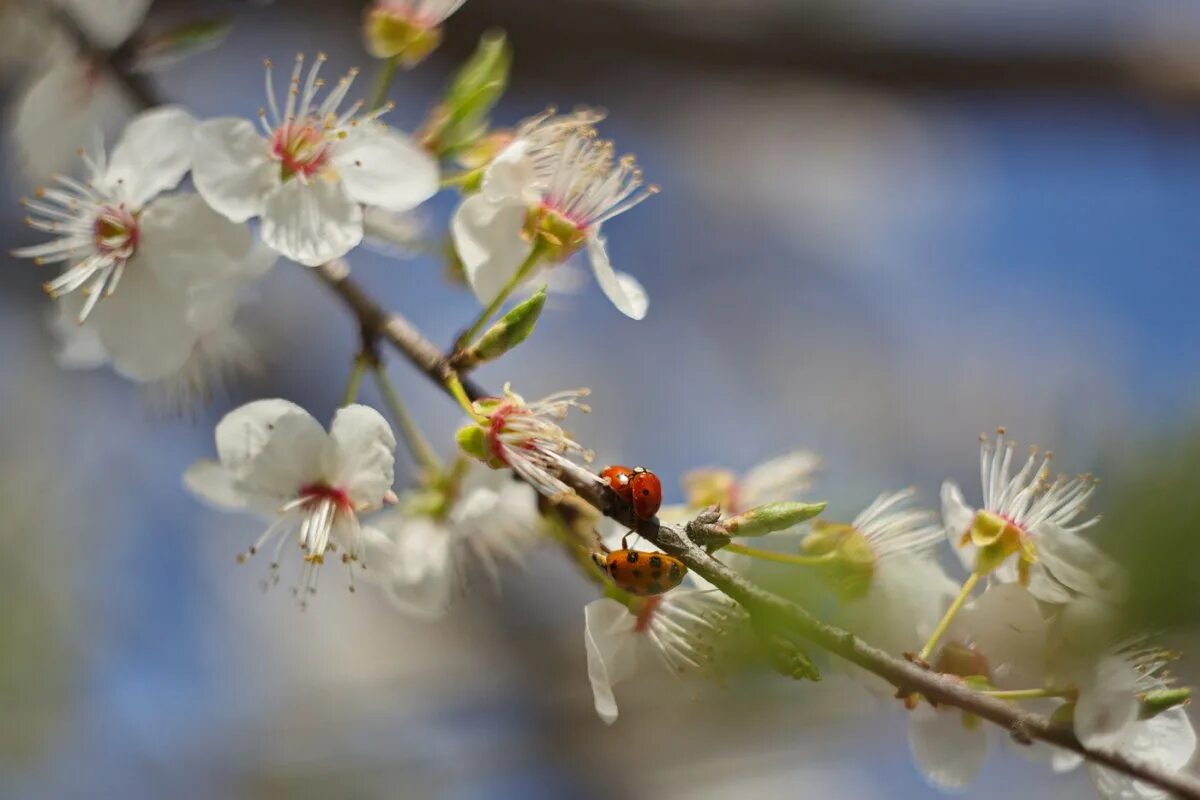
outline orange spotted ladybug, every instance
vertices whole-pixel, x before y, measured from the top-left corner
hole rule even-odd
[[[642,596],[660,595],[678,586],[682,581],[687,572],[686,566],[676,558],[662,553],[626,549],[624,541],[621,549],[606,553],[594,553],[593,558],[596,564],[608,574],[617,587],[633,595]]]
[[[619,498],[632,504],[635,516],[640,519],[647,519],[653,517],[661,507],[662,499],[661,481],[654,473],[640,466],[632,468],[617,465],[607,467],[601,471],[600,476]]]

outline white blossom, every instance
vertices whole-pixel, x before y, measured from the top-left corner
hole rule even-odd
[[[933,666],[937,671],[962,677],[982,677],[998,688],[1024,689],[1039,686],[1045,672],[1046,626],[1035,598],[1017,583],[995,585],[967,606],[953,621]],[[991,742],[990,731],[983,721],[953,707],[932,707],[922,703],[911,714],[908,738],[911,752],[919,769],[930,783],[944,790],[959,790],[972,783],[982,768]]]
[[[313,267],[345,254],[363,240],[363,204],[394,211],[409,211],[431,197],[439,188],[436,162],[414,142],[377,121],[390,106],[361,113],[362,101],[340,109],[357,72],[353,70],[318,102],[324,83],[318,75],[325,56],[319,54],[302,82],[303,56],[297,56],[283,106],[277,100],[270,61],[266,70],[267,108],[260,112],[261,131],[246,119],[222,118],[205,121],[196,128],[193,176],[198,191],[217,212],[238,223],[259,216],[262,240],[286,257]]]
[[[728,515],[736,515],[763,504],[796,500],[811,487],[814,474],[820,469],[821,461],[816,454],[806,450],[795,450],[762,462],[740,476],[729,470],[721,468],[705,468],[692,470],[684,474],[682,481],[688,508],[694,510],[716,504]]]
[[[290,541],[297,543],[304,555],[304,568],[298,591],[304,596],[314,592],[318,568],[328,552],[341,548],[343,561],[350,565],[363,559],[365,543],[358,515],[378,509],[392,497],[395,437],[381,414],[366,406],[350,405],[338,410],[328,432],[302,408],[282,399],[254,401],[227,414],[216,427],[217,460],[202,460],[192,465],[184,475],[184,484],[197,495],[222,509],[252,511],[272,521],[248,552],[252,556],[275,539],[276,546],[270,562],[273,575],[277,572],[283,547]]]
[[[139,383],[159,380],[177,373],[191,356],[204,327],[202,319],[206,296],[260,275],[265,270],[263,257],[255,252],[249,231],[212,212],[196,194],[167,192],[178,185],[191,166],[190,136],[196,121],[178,107],[163,107],[140,114],[130,122],[108,157],[99,145],[83,158],[88,173],[85,182],[59,175],[54,186],[38,190],[36,198],[25,200],[29,226],[54,237],[51,241],[14,250],[14,255],[33,259],[36,264],[64,264],[61,275],[45,283],[46,292],[62,301],[90,331],[118,372]]]
[[[837,552],[840,558],[823,568],[843,601],[836,615],[839,623],[893,654],[916,650],[931,634],[958,589],[933,556],[933,549],[942,542],[943,532],[934,513],[910,507],[916,491],[910,489],[880,495],[848,525],[817,525],[804,544],[806,553]],[[869,689],[882,685],[879,680],[857,669],[852,673],[866,680]]]
[[[612,269],[601,227],[604,222],[633,207],[658,190],[653,186],[643,188],[642,175],[632,156],[614,159],[612,142],[599,140],[590,124],[599,116],[588,112],[566,117],[551,117],[548,112],[523,124],[510,144],[486,167],[480,192],[465,199],[452,217],[451,232],[468,281],[481,303],[490,303],[513,278],[538,245],[545,261],[558,262],[586,247],[597,283],[622,314],[635,319],[644,318],[648,307],[647,293],[633,276]]]
[[[978,510],[968,506],[957,484],[946,481],[941,492],[946,535],[957,548],[964,565],[969,570],[982,569],[997,581],[1022,581],[1038,599],[1048,603],[1066,603],[1075,595],[1099,595],[1114,592],[1120,575],[1116,564],[1079,533],[1099,521],[1097,517],[1079,521],[1096,485],[1090,476],[1050,478],[1051,452],[1040,456],[1032,447],[1023,467],[1012,473],[1014,442],[1005,440],[1002,428],[994,443],[987,437],[981,437],[981,479],[984,503]]]
[[[32,63],[32,74],[13,100],[9,127],[25,173],[35,178],[68,168],[89,131],[116,124],[130,110],[128,102],[100,64],[92,62],[60,28],[51,11],[51,5],[70,17],[92,44],[105,51],[116,49],[140,27],[152,0],[41,0],[45,6],[35,3],[13,4],[0,22],[5,33],[11,34],[0,40],[0,50]]]
[[[444,616],[465,588],[468,571],[474,565],[483,570],[498,587],[501,565],[518,562],[539,539],[540,522],[534,490],[505,473],[476,469],[471,472],[447,508],[436,508],[436,514],[412,508],[426,500],[429,490],[419,490],[412,504],[403,494],[395,510],[387,512],[372,523],[370,547],[380,555],[370,557],[372,578],[381,584],[394,603],[403,610],[421,618],[434,619]]]
[[[572,407],[586,413],[591,409],[581,401],[590,393],[586,388],[560,391],[534,402],[527,402],[506,384],[501,398],[485,398],[475,402],[474,407],[480,418],[459,433],[460,445],[472,447],[471,454],[496,468],[508,467],[541,493],[551,496],[571,492],[570,488],[561,479],[561,469],[571,464],[569,456],[579,456],[590,462],[592,454],[564,431],[560,425]],[[474,443],[467,437],[467,433],[474,435]],[[592,474],[594,481],[601,480]]]
[[[1183,708],[1175,707],[1148,719],[1138,721],[1122,729],[1122,734],[1112,742],[1113,748],[1145,764],[1165,772],[1175,772],[1184,768],[1191,762],[1196,750],[1197,740],[1194,726]],[[1101,797],[1107,800],[1162,800],[1170,796],[1168,792],[1097,764],[1088,764],[1088,774]]]

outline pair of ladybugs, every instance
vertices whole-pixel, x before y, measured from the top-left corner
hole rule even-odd
[[[680,560],[666,554],[628,549],[624,538],[621,549],[605,553],[595,553],[592,558],[606,572],[617,586],[628,593],[641,596],[659,595],[679,585],[688,569]],[[656,514],[662,503],[661,481],[654,473],[641,467],[610,466],[601,471],[600,475],[615,494],[632,505],[634,515],[639,519],[649,519]]]

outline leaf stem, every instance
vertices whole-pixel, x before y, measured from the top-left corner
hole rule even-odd
[[[460,379],[456,373],[452,373],[444,379],[446,387],[449,392],[472,419],[480,422],[484,419],[475,409]]]
[[[373,371],[374,377],[384,402],[397,425],[415,462],[429,474],[441,473],[442,466],[433,449],[420,430],[396,389],[383,366],[377,366]]]
[[[513,275],[471,325],[456,341],[455,350],[460,351],[466,348],[477,336],[504,304],[512,293],[532,272],[543,255],[543,249],[540,244],[535,244],[525,261],[521,264]]]
[[[980,579],[980,573],[972,573],[965,581],[959,593],[933,631],[917,657],[922,661],[928,661],[935,647],[963,606]]]
[[[382,60],[376,73],[372,91],[367,106],[367,111],[374,111],[383,105],[386,100],[399,63],[398,55]]]
[[[344,407],[354,403],[358,396],[363,375],[367,367],[367,360],[360,355],[354,358],[351,372],[340,402],[339,407]]]

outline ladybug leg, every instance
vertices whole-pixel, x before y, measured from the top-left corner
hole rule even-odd
[[[622,550],[628,550],[628,545],[627,541],[629,533],[625,533],[622,538]]]

